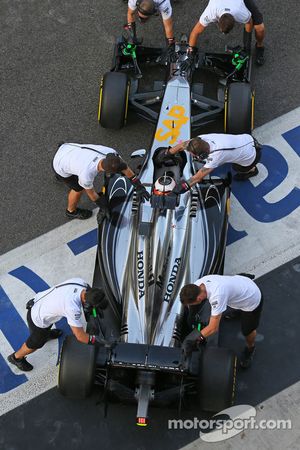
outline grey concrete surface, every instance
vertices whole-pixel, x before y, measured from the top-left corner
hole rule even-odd
[[[149,146],[154,126],[132,117],[127,127],[118,133],[99,128],[96,120],[98,97],[98,85],[101,74],[109,70],[114,39],[119,34],[126,17],[126,5],[120,0],[83,0],[79,2],[68,0],[0,0],[0,10],[1,103],[0,108],[1,138],[1,229],[0,254],[5,252],[64,223],[64,213],[66,194],[64,187],[54,182],[51,170],[51,162],[57,142],[61,140],[100,143],[119,149],[126,158],[132,149]],[[279,2],[259,0],[267,28],[266,49],[267,61],[265,66],[254,71],[253,84],[256,90],[256,125],[260,125],[298,106],[300,102],[299,76],[300,70],[300,55],[298,49],[300,33],[297,21],[300,10],[299,1]],[[189,31],[205,5],[207,1],[179,0],[174,4],[175,28],[177,36]],[[228,38],[218,33],[212,25],[198,43],[201,48],[209,50],[221,50],[227,42],[238,42],[242,32],[238,26]],[[144,36],[145,44],[159,45],[164,40],[160,20],[156,17],[148,24],[138,27],[138,33]]]

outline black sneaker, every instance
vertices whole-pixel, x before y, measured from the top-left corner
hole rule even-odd
[[[262,66],[265,62],[264,51],[264,47],[257,47],[257,44],[255,47],[255,61],[257,65]]]
[[[84,220],[89,219],[92,215],[92,211],[85,209],[78,208],[73,212],[69,212],[66,208],[66,217],[70,219],[75,219]]]
[[[255,169],[256,170],[245,173],[243,173],[241,172],[234,175],[234,180],[239,181],[245,181],[250,178],[257,175],[258,174],[258,170],[256,166]]]
[[[47,340],[57,339],[61,336],[63,335],[63,331],[59,329],[52,329],[54,330],[50,330],[49,335]]]
[[[7,357],[7,359],[10,363],[15,365],[19,370],[27,372],[27,371],[31,371],[33,368],[33,366],[27,361],[25,357],[21,359],[18,359],[16,358],[14,353]]]
[[[255,345],[251,350],[247,347],[245,347],[240,359],[240,366],[244,369],[246,369],[250,367],[252,363],[252,361],[255,351]]]

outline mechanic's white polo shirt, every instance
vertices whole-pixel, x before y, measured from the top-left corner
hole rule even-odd
[[[154,2],[157,9],[160,13],[162,17],[163,20],[166,20],[172,17],[172,7],[170,1],[171,0],[155,0]],[[136,6],[137,0],[129,0],[128,2],[128,6],[131,10],[135,11],[137,7]]]
[[[97,168],[99,161],[105,158],[107,154],[117,152],[113,149],[102,145],[66,143],[61,145],[54,156],[53,163],[54,170],[62,177],[66,178],[72,175],[77,175],[79,185],[86,189],[92,189],[94,180],[98,173]]]
[[[208,275],[199,279],[194,283],[198,286],[203,283],[205,285],[207,293],[207,297],[211,306],[211,315],[216,316],[224,312],[228,306],[234,309],[239,309],[243,311],[252,311],[259,305],[261,298],[261,293],[257,285],[250,279],[246,277],[237,275],[233,276],[215,275]]]
[[[199,22],[206,28],[210,23],[217,22],[223,14],[231,14],[234,18],[236,22],[245,24],[249,22],[251,18],[251,13],[246,7],[243,0],[210,0],[206,8],[200,17]]]
[[[200,135],[198,136],[210,145],[210,153],[205,163],[204,168],[209,168],[214,169],[226,163],[235,163],[245,167],[250,166],[254,161],[256,157],[256,151],[253,138],[248,134],[234,135],[218,133],[210,133],[212,134]]]
[[[41,292],[34,297],[34,305],[31,309],[31,317],[34,324],[41,328],[46,328],[64,317],[66,318],[69,325],[76,327],[82,327],[81,316],[82,312],[80,295],[83,289],[87,288],[87,284],[82,278],[72,278],[61,283],[57,286]],[[65,283],[76,283],[82,285],[82,287],[73,284],[65,286],[59,286]]]

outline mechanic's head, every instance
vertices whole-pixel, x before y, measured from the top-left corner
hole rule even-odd
[[[198,286],[194,284],[189,284],[184,286],[181,290],[180,295],[180,299],[181,303],[185,306],[189,306],[198,304],[205,300],[207,297],[207,292],[204,284],[203,283]]]
[[[230,14],[226,13],[221,16],[218,22],[218,26],[220,31],[225,34],[227,34],[233,29],[235,22],[234,17]]]
[[[90,306],[94,307],[104,309],[107,307],[108,303],[105,297],[104,291],[102,289],[96,288],[87,288],[84,298],[84,303],[88,304]]]
[[[156,13],[156,8],[153,0],[138,0],[136,4],[138,13],[139,20],[143,23],[147,21],[150,17]]]
[[[105,172],[112,173],[119,173],[126,169],[127,165],[119,156],[114,153],[111,153],[107,154],[106,158],[101,161],[101,167]]]
[[[190,140],[186,148],[186,150],[201,161],[207,158],[210,150],[210,147],[208,143],[199,137],[197,137]]]

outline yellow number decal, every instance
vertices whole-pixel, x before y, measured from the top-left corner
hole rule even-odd
[[[178,139],[180,135],[180,131],[182,126],[188,122],[188,118],[185,114],[185,107],[178,105],[174,105],[170,110],[168,114],[172,119],[166,119],[162,122],[165,127],[168,131],[164,131],[164,128],[159,128],[155,134],[155,138],[159,141],[165,141],[170,138],[169,144],[174,144]]]

